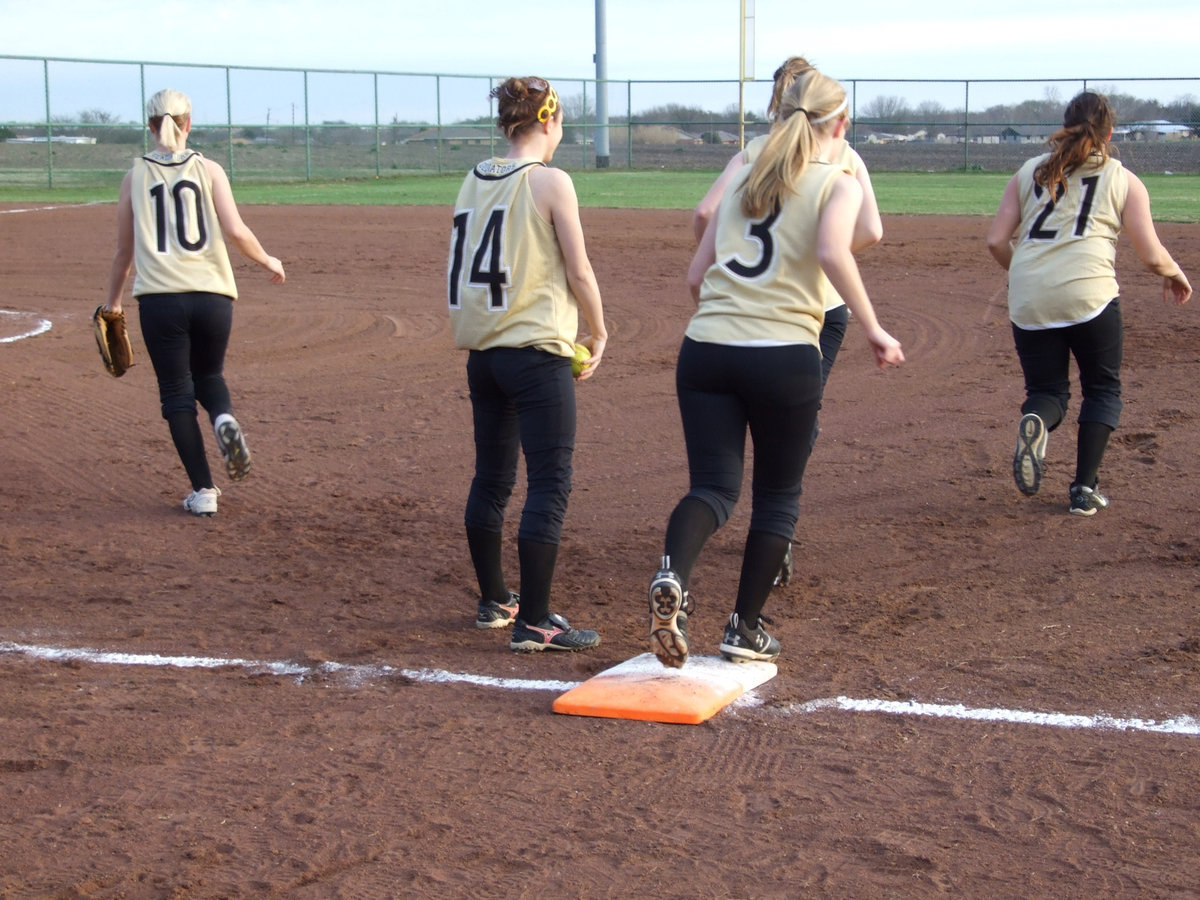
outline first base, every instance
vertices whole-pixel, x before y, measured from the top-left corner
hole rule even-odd
[[[775,663],[759,662],[733,663],[717,657],[691,656],[681,669],[665,668],[652,653],[644,653],[597,674],[558,697],[553,704],[554,713],[686,724],[697,724],[707,720],[741,695],[773,678],[778,673]]]

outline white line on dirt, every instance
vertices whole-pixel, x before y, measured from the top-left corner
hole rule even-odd
[[[0,343],[4,343],[15,342],[19,340],[29,338],[46,332],[50,330],[52,326],[51,321],[44,319],[37,319],[32,329],[13,336],[0,337]],[[20,312],[9,310],[0,310],[0,314],[16,316],[32,316],[33,314]]]
[[[112,665],[211,669],[222,668],[240,668],[256,673],[294,677],[299,681],[335,676],[357,684],[394,678],[431,683],[463,683],[514,690],[541,690],[563,692],[576,686],[577,682],[569,682],[493,677],[431,669],[407,669],[381,665],[375,666],[349,665],[333,662],[323,662],[313,665],[283,661],[264,661],[236,658],[222,658],[123,653],[82,648],[59,648],[0,641],[0,653],[18,654],[46,660]]]
[[[86,207],[96,205],[101,205],[109,201],[92,201],[92,202],[72,204],[53,205],[37,207],[13,209],[0,209],[0,214],[10,214],[49,211],[60,209],[66,209]]]
[[[210,669],[239,668],[255,673],[292,677],[301,682],[316,678],[340,677],[358,685],[395,677],[425,683],[462,683],[509,690],[538,690],[562,693],[576,686],[578,682],[493,677],[431,669],[404,669],[384,665],[368,666],[324,662],[314,665],[282,661],[124,653],[81,648],[64,648],[0,641],[0,654],[12,654],[53,661],[114,665]],[[836,697],[787,706],[784,712],[804,715],[831,709],[853,712],[865,712],[1045,726],[1061,728],[1133,731],[1200,736],[1200,721],[1188,715],[1166,720],[1115,717],[1104,714],[1090,715],[1052,713],[990,708],[971,708],[958,704],[937,704]],[[747,695],[738,705],[761,705]]]
[[[1137,718],[1118,718],[1103,714],[1089,715],[1036,712],[995,708],[969,708],[959,704],[935,704],[906,701],[889,701],[839,697],[812,701],[790,707],[793,711],[806,714],[830,708],[858,712],[879,712],[896,715],[908,715],[1071,728],[1135,731],[1190,735],[1200,735],[1200,720],[1190,716],[1183,716],[1163,721]]]

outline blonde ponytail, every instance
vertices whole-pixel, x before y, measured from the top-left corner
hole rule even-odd
[[[158,143],[172,152],[178,152],[184,149],[187,137],[182,130],[191,116],[191,103],[188,96],[176,90],[168,88],[159,91],[147,101],[146,111],[150,126],[157,136]]]
[[[749,219],[763,218],[781,205],[786,193],[791,192],[814,156],[818,147],[817,131],[828,132],[844,114],[847,107],[846,93],[839,83],[811,67],[797,76],[780,98],[778,119],[763,150],[753,164],[742,193],[742,210]]]

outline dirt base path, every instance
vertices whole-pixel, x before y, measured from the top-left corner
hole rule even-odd
[[[1019,495],[1009,472],[1022,386],[1004,310],[1004,276],[985,253],[986,220],[888,217],[884,242],[863,256],[864,276],[885,325],[904,342],[907,366],[879,374],[854,324],[829,386],[802,504],[796,580],[768,604],[783,649],[778,676],[744,702],[697,728],[569,717],[550,712],[555,691],[647,649],[645,595],[670,509],[687,486],[672,367],[692,305],[682,280],[692,249],[687,213],[585,210],[584,223],[613,335],[599,375],[582,386],[575,480],[554,605],[604,641],[590,654],[514,656],[505,633],[472,628],[475,592],[460,519],[473,458],[463,356],[452,348],[445,310],[446,210],[391,208],[244,208],[246,219],[289,269],[282,289],[245,264],[226,373],[256,461],[249,480],[223,487],[219,516],[197,520],[180,509],[188,486],[159,414],[155,383],[134,318],[135,368],[118,382],[103,373],[88,327],[112,258],[113,207],[101,206],[0,215],[0,340],[50,321],[49,332],[0,345],[0,897],[657,897],[1195,896],[1200,739],[1194,731],[1200,673],[1200,484],[1194,474],[1200,427],[1198,311],[1165,306],[1125,245],[1118,254],[1126,325],[1125,411],[1101,473],[1113,507],[1089,521],[1066,515],[1077,407],[1050,440],[1046,483],[1036,499]],[[732,599],[748,515],[745,501],[695,569],[693,643],[713,655]],[[1200,229],[1177,225],[1160,233],[1188,271],[1200,276]],[[79,659],[53,658],[62,649],[94,651]]]

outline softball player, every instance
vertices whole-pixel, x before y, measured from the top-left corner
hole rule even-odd
[[[665,666],[682,667],[688,655],[686,623],[694,607],[687,588],[691,571],[707,539],[727,521],[740,494],[747,427],[754,446],[752,510],[735,605],[719,651],[732,661],[771,660],[779,655],[779,642],[763,628],[762,609],[795,530],[802,481],[821,393],[822,365],[818,343],[831,282],[862,324],[880,367],[904,361],[899,343],[879,325],[851,252],[864,193],[858,181],[831,160],[846,132],[846,93],[837,82],[810,68],[783,92],[778,121],[756,161],[734,175],[691,263],[687,281],[699,306],[687,329],[677,364],[676,384],[689,464],[690,490],[675,507],[667,525],[662,566],[650,582],[651,646]]]
[[[844,138],[831,161],[855,176],[863,190],[863,200],[856,225],[852,249],[856,253],[879,242],[883,233],[877,201],[866,164]],[[693,213],[693,226],[698,243],[712,219],[726,187],[742,167],[753,162],[765,146],[769,135],[760,135],[753,139],[733,157]],[[822,359],[822,392],[826,384],[845,336],[849,320],[849,310],[836,291],[829,288],[819,342]],[[798,76],[814,68],[804,57],[790,57],[774,72],[772,94],[766,114],[773,123],[778,121],[782,96]],[[776,585],[788,583],[792,569],[790,549],[775,580]],[[819,433],[819,424],[815,422],[809,449],[811,454]]]
[[[580,650],[598,645],[598,633],[572,628],[564,617],[550,612],[550,592],[571,483],[577,403],[571,365],[581,308],[592,336],[584,342],[592,353],[577,380],[590,379],[602,359],[607,339],[599,289],[586,251],[573,182],[564,171],[547,167],[563,136],[563,112],[556,91],[542,78],[509,78],[490,93],[498,105],[498,123],[509,140],[508,156],[481,161],[464,179],[454,210],[448,272],[449,313],[457,348],[468,350],[467,375],[474,419],[475,471],[464,514],[467,540],[480,591],[476,622],[478,628],[512,627],[510,647],[515,651]],[[524,453],[529,486],[518,533],[520,593],[508,591],[501,565],[502,532],[506,508],[515,484],[519,450]]]
[[[239,424],[234,417],[223,367],[237,291],[224,240],[228,239],[246,257],[268,270],[272,284],[286,281],[281,261],[268,255],[240,217],[226,174],[218,164],[185,147],[192,123],[189,97],[168,88],[155,94],[147,103],[148,126],[156,141],[155,150],[137,160],[122,181],[118,206],[117,246],[111,267],[106,308],[119,313],[130,265],[137,265],[132,294],[138,300],[140,328],[158,381],[162,413],[193,489],[183,502],[185,510],[199,516],[214,516],[221,491],[214,485],[198,421],[196,401],[207,411],[230,478],[238,481],[249,473],[251,457]]]
[[[1009,272],[1008,303],[1016,349],[1024,374],[1026,398],[1022,406],[1012,470],[1018,489],[1027,496],[1037,494],[1043,477],[1047,437],[1064,421],[1069,399],[1070,356],[1077,361],[1082,399],[1078,420],[1076,471],[1069,490],[1069,513],[1089,517],[1110,504],[1098,487],[1098,472],[1111,432],[1117,427],[1122,407],[1120,369],[1122,361],[1123,329],[1115,270],[1115,247],[1120,231],[1127,232],[1136,253],[1149,270],[1163,277],[1163,300],[1183,304],[1192,296],[1188,279],[1158,239],[1151,215],[1148,194],[1142,182],[1110,155],[1109,145],[1116,117],[1105,96],[1086,90],[1071,100],[1065,111],[1063,128],[1050,137],[1050,151],[1026,162],[1008,183],[986,240],[991,254]]]

